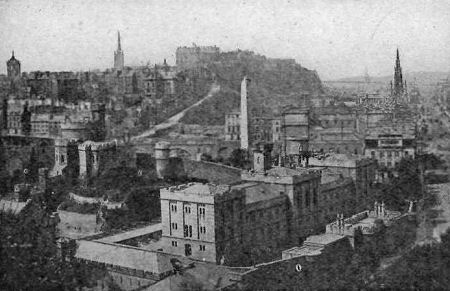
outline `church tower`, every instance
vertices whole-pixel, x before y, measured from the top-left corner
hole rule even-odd
[[[400,64],[399,51],[397,47],[396,63],[395,68],[394,78],[393,97],[395,97],[395,99],[398,99],[402,97],[404,93],[404,86],[402,73],[402,69]]]
[[[14,51],[12,51],[12,56],[7,62],[7,75],[8,77],[13,79],[19,77],[21,73],[21,66],[20,61],[16,59],[14,55]]]
[[[114,53],[114,69],[118,71],[122,71],[124,67],[124,54],[121,48],[120,33],[119,31],[118,33],[118,45],[117,49]]]

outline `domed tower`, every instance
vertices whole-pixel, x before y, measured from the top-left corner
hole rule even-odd
[[[21,72],[21,66],[20,61],[16,59],[14,55],[14,51],[12,51],[12,56],[7,62],[7,76],[10,78],[16,78],[20,76]]]

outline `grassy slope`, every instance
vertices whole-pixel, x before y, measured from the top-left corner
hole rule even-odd
[[[238,108],[240,104],[239,98],[240,86],[242,80],[245,75],[251,79],[249,90],[249,107],[251,112],[265,113],[270,115],[277,114],[280,108],[287,105],[301,105],[304,94],[316,94],[322,92],[322,85],[320,79],[314,71],[308,70],[293,62],[275,61],[251,52],[244,51],[236,52],[225,53],[221,55],[221,59],[217,62],[209,64],[209,68],[216,77],[217,82],[221,85],[221,91],[212,98],[198,107],[188,112],[181,121],[188,124],[217,125],[223,125],[225,113]]]

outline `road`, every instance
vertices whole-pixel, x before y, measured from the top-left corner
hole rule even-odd
[[[197,102],[176,114],[171,117],[165,121],[161,123],[156,125],[143,133],[137,136],[132,137],[131,140],[133,142],[155,135],[158,131],[162,130],[167,129],[177,124],[180,120],[186,113],[188,111],[195,107],[199,106],[201,104],[205,101],[209,99],[219,92],[221,86],[215,83],[214,83],[206,96]]]
[[[437,199],[437,205],[430,209],[426,210],[426,213],[420,216],[420,221],[419,226],[417,232],[417,237],[416,244],[421,245],[430,242],[440,242],[440,238],[441,234],[445,233],[450,226],[450,183],[443,184],[435,184],[430,186],[432,192],[436,193]]]

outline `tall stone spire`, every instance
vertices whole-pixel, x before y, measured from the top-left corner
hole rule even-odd
[[[116,50],[121,51],[121,47],[120,36],[120,31],[118,31],[118,49]]]
[[[118,71],[122,71],[124,67],[124,54],[121,48],[120,32],[118,30],[118,40],[117,49],[114,53],[114,69]]]
[[[397,47],[396,64],[395,63],[394,81],[394,88],[393,93],[394,97],[398,98],[402,96],[404,92],[404,87],[401,64],[400,63],[399,51]]]

